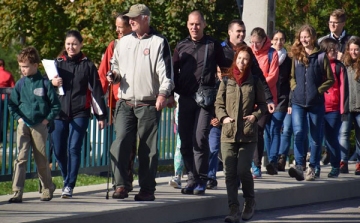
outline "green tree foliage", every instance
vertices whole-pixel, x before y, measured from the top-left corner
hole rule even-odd
[[[317,32],[318,38],[329,33],[328,22],[330,13],[334,10],[341,8],[345,10],[347,14],[347,19],[345,28],[351,35],[360,35],[360,23],[358,22],[360,18],[360,0],[276,0],[276,26],[277,28],[285,31],[288,37],[288,42],[293,42],[295,34],[297,28],[304,24],[311,24]]]
[[[0,22],[0,41],[3,47],[12,46],[18,44],[22,46],[33,45],[39,50],[42,58],[54,58],[60,53],[63,48],[65,34],[67,30],[76,29],[80,31],[84,38],[84,53],[96,63],[100,62],[102,54],[105,50],[108,43],[116,37],[115,33],[114,20],[116,13],[124,11],[134,4],[140,2],[145,4],[152,10],[151,25],[163,35],[167,38],[172,48],[175,47],[176,43],[188,35],[188,32],[186,27],[187,15],[191,10],[198,9],[202,11],[208,21],[208,25],[207,32],[217,38],[225,38],[227,28],[227,24],[230,19],[237,17],[237,9],[235,0],[223,0],[222,2],[213,0],[192,0],[188,1],[178,0],[167,1],[163,0],[147,0],[141,1],[127,0],[105,0],[101,1],[95,0],[75,0],[73,3],[68,0],[0,0],[1,9],[0,10],[0,17],[3,18]]]
[[[222,41],[227,35],[227,25],[230,20],[239,17],[236,0],[173,0],[169,1],[163,0],[145,0],[141,1],[135,0],[77,0],[73,2],[66,0],[0,0],[0,44],[4,47],[0,51],[0,56],[9,52],[13,52],[24,46],[33,45],[40,51],[42,58],[55,58],[63,48],[65,34],[67,30],[76,29],[80,31],[84,38],[84,53],[96,63],[99,63],[108,43],[116,37],[114,23],[114,17],[117,12],[123,12],[133,4],[142,2],[152,10],[151,25],[167,38],[173,49],[177,42],[188,35],[186,24],[188,13],[196,8],[203,12],[208,25],[205,32]],[[319,36],[325,35],[328,31],[327,20],[331,11],[337,8],[344,8],[348,14],[348,20],[346,26],[349,32],[355,35],[359,35],[359,28],[360,9],[358,0],[276,0],[276,24],[277,28],[285,30],[289,37],[289,41],[292,41],[297,27],[305,23],[311,23],[318,32]],[[13,57],[14,53],[8,55]],[[16,62],[16,57],[12,59]]]

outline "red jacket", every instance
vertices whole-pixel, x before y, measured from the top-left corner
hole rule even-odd
[[[325,112],[341,111],[339,112],[343,115],[345,108],[344,109],[346,97],[347,98],[348,97],[345,92],[346,92],[345,88],[347,87],[346,78],[346,74],[344,71],[344,66],[341,66],[340,73],[341,74],[336,74],[335,69],[337,61],[338,63],[340,62],[333,59],[329,59],[331,68],[334,75],[334,83],[331,88],[330,88],[324,93],[325,103]]]
[[[107,91],[109,86],[109,82],[107,81],[106,76],[107,72],[110,71],[110,59],[112,58],[114,49],[114,41],[112,41],[108,46],[105,52],[99,67],[98,70],[99,75],[103,91],[104,91],[104,95]],[[112,101],[112,108],[115,108],[116,106],[116,101],[118,100],[118,96],[117,96],[120,83],[116,84],[113,84],[113,85],[112,89],[113,93],[111,97]],[[108,106],[110,106],[110,97],[108,97]]]
[[[5,70],[4,67],[0,67],[0,88],[10,87],[14,87],[15,86],[15,82],[13,77],[11,73]],[[2,100],[6,99],[5,98],[5,95],[2,95]]]

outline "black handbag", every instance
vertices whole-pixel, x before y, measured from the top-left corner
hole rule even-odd
[[[195,100],[199,106],[200,106],[203,108],[207,108],[214,105],[214,103],[216,99],[217,91],[218,89],[214,87],[206,86],[200,86],[198,90],[195,94]]]
[[[217,88],[214,86],[204,86],[203,83],[204,75],[204,71],[206,66],[208,51],[208,42],[207,40],[205,50],[204,63],[202,71],[200,85],[197,91],[194,96],[194,98],[196,102],[200,107],[205,108],[205,109],[210,107],[213,106],[216,99],[217,92]]]

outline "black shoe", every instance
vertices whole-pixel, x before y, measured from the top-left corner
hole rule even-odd
[[[232,223],[237,223],[239,222],[240,214],[239,206],[235,204],[234,204],[230,206],[230,211],[229,215],[226,216],[224,220],[225,222]]]
[[[140,190],[140,191],[136,196],[135,194],[134,200],[137,201],[154,201],[155,199],[154,193],[152,192],[144,191]]]
[[[255,203],[255,199],[253,198],[246,198],[244,204],[242,214],[242,220],[246,221],[251,219],[253,217],[255,209],[256,204]]]
[[[300,165],[296,165],[295,167],[291,167],[288,172],[290,176],[290,177],[295,178],[296,178],[297,181],[302,181],[304,180],[303,167]]]
[[[275,163],[270,163],[266,166],[267,172],[267,174],[272,175],[277,175],[278,173]]]
[[[278,165],[277,167],[278,171],[285,171],[286,161],[287,157],[284,155],[280,155],[278,161]]]
[[[194,190],[197,185],[193,183],[189,184],[187,184],[184,189],[183,187],[181,190],[182,195],[183,194],[194,194]]]
[[[218,181],[214,179],[210,179],[207,181],[206,188],[207,189],[217,189],[218,182],[216,182]]]

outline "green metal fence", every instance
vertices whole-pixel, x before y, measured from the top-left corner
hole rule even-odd
[[[89,124],[82,148],[81,158],[80,173],[97,174],[108,171],[108,151],[115,136],[113,129],[113,126],[108,126],[102,130],[98,130],[96,118],[89,119]],[[16,129],[17,123],[9,113],[8,110],[8,99],[12,88],[0,88],[0,98],[4,95],[4,99],[0,105],[0,118],[2,118],[1,127],[2,131],[0,145],[0,181],[6,181],[11,180],[13,168],[12,168],[14,159],[16,159],[18,152],[16,142]],[[165,108],[162,112],[161,119],[159,123],[158,139],[159,143],[158,147],[159,151],[159,165],[169,164],[173,162],[173,156],[176,144],[173,129],[173,113],[174,115],[173,109]],[[31,178],[36,177],[36,166],[30,152],[27,164],[27,178]],[[49,158],[49,162],[55,164],[56,162],[55,158],[51,151],[51,144],[49,139],[45,148]],[[52,165],[52,176],[60,175],[60,171],[56,165]]]

